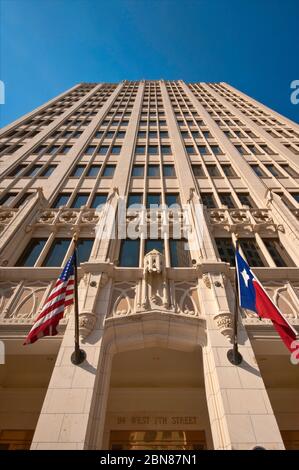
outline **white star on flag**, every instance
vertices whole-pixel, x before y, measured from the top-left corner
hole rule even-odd
[[[247,288],[248,286],[248,282],[250,278],[250,277],[247,272],[245,268],[244,269],[241,273],[242,276],[244,280],[244,282],[246,286]]]

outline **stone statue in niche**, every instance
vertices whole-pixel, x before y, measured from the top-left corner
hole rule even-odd
[[[144,264],[144,272],[142,284],[142,309],[161,309],[169,307],[169,297],[164,256],[159,251],[154,249],[145,255]]]

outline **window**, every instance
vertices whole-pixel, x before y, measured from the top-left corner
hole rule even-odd
[[[202,131],[203,135],[206,139],[213,137],[212,136],[210,132],[211,131]]]
[[[241,204],[244,206],[249,206],[247,207],[253,208],[254,206],[253,202],[249,194],[245,193],[237,193],[237,195]]]
[[[112,146],[111,150],[111,154],[114,155],[119,155],[121,150],[121,146],[117,146],[115,145],[113,146]]]
[[[188,155],[192,155],[196,154],[196,153],[195,149],[193,145],[186,145],[185,148]]]
[[[201,155],[205,155],[209,153],[208,150],[208,148],[204,145],[200,145],[199,144],[198,149]]]
[[[261,149],[266,153],[270,155],[274,154],[273,150],[268,147],[270,146],[264,145],[260,145]]]
[[[129,239],[125,239],[127,240],[122,240],[120,249],[119,262],[119,266],[126,267],[138,267],[139,265],[139,257],[140,243],[140,239],[133,240]]]
[[[264,267],[265,265],[261,258],[255,239],[241,239],[240,241],[240,245],[249,265],[253,267]]]
[[[64,155],[68,153],[72,147],[73,146],[63,146],[60,152],[60,153],[64,154]]]
[[[143,195],[139,193],[130,193],[127,200],[127,207],[129,207],[136,204],[141,205],[142,203],[142,199]]]
[[[98,154],[102,155],[106,155],[108,151],[108,148],[110,147],[106,146],[102,145],[104,146],[100,146],[98,150]]]
[[[138,138],[146,138],[146,132],[144,131],[139,131],[138,134]]]
[[[155,138],[153,139],[157,138],[157,131],[149,131],[149,138]]]
[[[255,165],[251,165],[252,170],[254,171],[257,176],[262,177],[266,177],[265,173],[262,170],[259,166],[258,164],[253,164]]]
[[[172,154],[172,150],[170,145],[162,145],[161,148],[161,154],[164,155],[170,155]]]
[[[191,265],[191,258],[187,240],[183,239],[178,240],[174,239],[169,239],[169,245],[171,262],[171,266],[174,267],[190,267]]]
[[[44,169],[41,173],[40,176],[42,177],[46,177],[44,178],[51,176],[51,175],[56,168],[58,166],[54,165],[50,165]]]
[[[257,155],[261,153],[258,148],[254,145],[247,145],[247,146],[249,150],[252,154]]]
[[[144,175],[144,165],[134,165],[132,169],[132,177],[143,177]]]
[[[86,205],[89,197],[89,194],[85,193],[78,193],[75,198],[71,205],[72,208],[81,208],[81,207]]]
[[[147,176],[150,177],[159,177],[160,175],[160,170],[159,165],[149,165],[147,169]]]
[[[18,200],[14,205],[15,208],[18,208],[23,205],[26,200],[33,194],[31,193],[24,193]]]
[[[221,203],[229,208],[234,208],[235,206],[235,205],[231,196],[231,194],[227,193],[219,193],[219,196]]]
[[[125,131],[118,131],[116,134],[116,138],[124,138],[126,133]]]
[[[22,171],[26,168],[27,168],[27,165],[19,165],[11,171],[8,176],[9,177],[14,177],[19,176]]]
[[[74,169],[72,173],[71,172],[71,177],[79,178],[83,173],[86,167],[87,166],[81,165],[77,165]]]
[[[214,198],[212,193],[201,193],[201,197],[203,205],[205,205],[208,209],[215,208],[216,206]]]
[[[0,206],[2,205],[7,206],[11,206],[12,203],[14,199],[17,195],[19,193],[7,193],[6,195],[2,197],[0,202]]]
[[[223,153],[221,149],[218,145],[212,145],[210,146],[212,151],[214,155],[218,155]]]
[[[23,175],[26,177],[32,177],[36,176],[37,173],[41,170],[42,166],[43,165],[34,165]]]
[[[138,155],[144,155],[145,153],[145,146],[137,145],[136,148],[136,152],[134,152]]]
[[[164,254],[164,240],[158,239],[147,239],[145,242],[145,247],[144,254],[146,254],[153,250],[157,250],[158,251],[162,254]]]
[[[291,193],[292,197],[296,200],[297,203],[299,203],[299,193]]]
[[[89,260],[90,255],[94,241],[94,239],[92,238],[82,238],[78,240],[77,247],[77,260],[79,264],[85,262]]]
[[[289,176],[296,178],[298,178],[298,174],[297,173],[294,169],[287,164],[280,164],[281,168],[289,174]]]
[[[216,165],[207,165],[206,167],[209,175],[212,177],[219,177],[220,175],[219,171]]]
[[[88,170],[86,175],[87,177],[91,177],[95,178],[99,174],[101,167],[101,165],[91,165]]]
[[[149,155],[158,155],[159,151],[158,153],[158,146],[150,145],[148,147],[148,151]]]
[[[158,205],[158,207],[161,203],[161,194],[157,193],[151,193],[147,195],[147,200],[146,204],[147,208],[151,208],[149,207],[153,205]]]
[[[56,199],[53,205],[51,206],[54,208],[58,208],[67,205],[69,199],[71,195],[70,193],[61,193]]]
[[[83,152],[87,155],[89,155],[93,154],[94,150],[95,152],[96,146],[92,145],[89,145],[85,150],[85,152]]]
[[[270,254],[277,267],[279,267],[294,266],[282,245],[281,244],[278,239],[263,239],[264,243]]]
[[[115,169],[115,165],[106,165],[104,170],[103,175],[105,177],[113,177]]]
[[[35,265],[37,260],[39,257],[48,239],[44,238],[32,238],[29,243],[18,260],[15,266],[31,267]]]
[[[193,169],[194,176],[199,177],[205,177],[205,174],[203,170],[202,165],[192,165],[192,169]]]
[[[282,175],[279,170],[274,166],[276,165],[270,164],[269,165],[265,165],[265,166],[270,173],[275,177],[280,178]]]
[[[163,176],[166,177],[176,177],[174,165],[163,165]]]
[[[235,145],[236,150],[242,155],[248,154],[247,153],[247,151],[245,149],[242,145]]]
[[[160,131],[160,137],[161,139],[166,138],[168,138],[169,137],[168,132],[169,131]]]
[[[167,206],[169,207],[175,204],[180,205],[180,198],[178,193],[166,193],[165,196],[165,201]]]
[[[103,194],[99,193],[97,194],[95,194],[92,201],[91,206],[92,209],[97,209],[99,205],[100,206],[106,203],[107,198],[107,194]]]
[[[53,242],[49,251],[45,259],[42,264],[42,266],[47,267],[60,267],[65,257],[71,241],[71,239],[67,238],[58,238],[53,241]]]
[[[95,135],[95,138],[101,138],[103,135],[103,131],[97,131]],[[94,148],[95,150],[95,147]]]
[[[46,153],[48,154],[52,154],[52,155],[57,152],[60,147],[59,145],[53,145],[49,147],[48,148]],[[62,150],[61,151],[62,153]]]
[[[223,165],[221,166],[224,173],[227,177],[235,177],[237,176],[234,170],[231,165]]]
[[[221,261],[229,263],[231,266],[235,266],[235,253],[233,244],[231,238],[215,238],[215,240],[219,256],[221,260]]]
[[[108,131],[105,136],[107,139],[112,139],[115,133],[115,131]]]

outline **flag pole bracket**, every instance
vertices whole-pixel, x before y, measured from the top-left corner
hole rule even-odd
[[[237,351],[234,349],[229,349],[227,353],[227,357],[231,364],[235,365],[239,365],[242,362],[243,358],[239,351]]]
[[[71,356],[71,361],[74,365],[78,365],[82,363],[86,358],[86,353],[84,350],[80,349],[78,349],[73,352]]]

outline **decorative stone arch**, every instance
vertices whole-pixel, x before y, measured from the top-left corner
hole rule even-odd
[[[97,374],[93,400],[92,411],[89,421],[86,437],[85,448],[90,449],[99,449],[102,445],[107,403],[108,398],[112,363],[113,358],[116,353],[147,348],[156,347],[178,350],[184,352],[189,352],[205,347],[207,342],[206,331],[206,324],[204,319],[156,310],[152,310],[145,313],[116,318],[106,318],[105,323],[101,346],[100,362],[99,362],[96,373]]]

